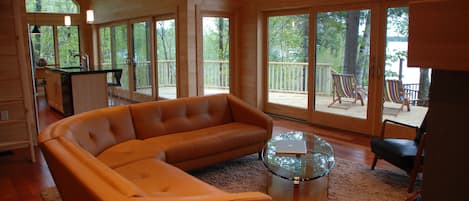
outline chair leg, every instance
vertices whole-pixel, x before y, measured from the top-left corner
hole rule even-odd
[[[410,112],[410,103],[407,99],[406,101],[407,111]]]
[[[410,178],[408,189],[408,191],[407,189],[408,193],[414,192],[413,191],[414,184],[415,182],[419,171],[419,167],[414,167],[411,173]]]
[[[258,152],[258,159],[261,160],[262,158],[261,154],[262,156],[262,152],[260,152],[262,151]]]
[[[360,93],[358,96],[362,106],[364,106],[364,103],[363,98]]]
[[[375,156],[373,160],[372,167],[371,165],[371,170],[374,170],[377,163],[378,158],[375,154]]]

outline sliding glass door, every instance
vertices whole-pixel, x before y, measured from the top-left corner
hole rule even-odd
[[[315,86],[314,111],[319,112],[361,119],[367,119],[367,97],[369,86],[369,72],[371,11],[368,9],[361,10],[350,10],[327,12],[318,12],[316,15],[316,30],[315,34],[316,38],[316,52],[314,75],[315,73]]]
[[[133,87],[133,91],[149,96],[152,96],[153,92],[153,77],[151,61],[151,46],[150,39],[151,41],[150,27],[150,23],[145,21],[143,22],[137,22],[131,24],[132,28],[132,33],[131,37],[132,39],[132,51],[133,55],[132,60],[132,66],[134,82]]]
[[[419,127],[428,109],[428,96],[431,75],[431,70],[426,68],[411,68],[407,67],[407,51],[408,29],[408,7],[395,7],[386,9],[386,40],[385,63],[383,89],[383,108],[382,119],[390,119]]]
[[[309,51],[309,14],[291,14],[293,15],[271,16],[267,17],[267,48],[268,52],[267,71],[267,84],[268,88],[267,95],[267,99],[268,103],[291,107],[306,109],[308,108],[308,73]]]
[[[167,99],[172,99],[177,98],[177,80],[176,57],[176,27],[174,19],[166,19],[164,20],[157,20],[156,23],[156,63],[157,67],[158,87],[158,93],[159,97]]]

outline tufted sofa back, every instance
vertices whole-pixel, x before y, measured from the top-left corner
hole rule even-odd
[[[76,115],[76,118],[72,118],[64,119],[62,123],[55,127],[55,131],[51,133],[59,133],[70,140],[74,143],[80,146],[95,156],[111,146],[131,139],[135,139],[136,137],[130,113],[128,106],[117,106],[119,107],[106,108]],[[54,138],[60,136],[48,136]]]
[[[219,125],[233,121],[231,111],[226,93],[218,95],[184,98],[167,101],[157,101],[130,105],[130,109],[132,116],[136,134],[138,139],[142,139],[174,133],[188,131]]]

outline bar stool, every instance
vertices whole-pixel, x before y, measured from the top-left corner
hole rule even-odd
[[[112,78],[112,82],[109,82],[107,83],[109,96],[110,97],[110,101],[108,103],[109,106],[117,105],[116,104],[114,101],[114,89],[121,86],[121,82],[120,80],[122,75],[122,71],[121,70],[119,71],[110,72],[113,74]],[[115,96],[118,97],[120,100],[120,97],[119,96]]]

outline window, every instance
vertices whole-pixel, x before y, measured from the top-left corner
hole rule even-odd
[[[60,66],[80,66],[80,60],[79,39],[79,35],[78,26],[57,26],[57,31],[59,55],[59,62]]]
[[[221,17],[203,17],[202,25],[203,35],[203,60],[204,84],[203,82],[204,90],[203,94],[205,95],[221,93],[228,93],[230,84],[230,39],[229,30],[230,24],[229,18]]]
[[[308,79],[308,74],[309,18],[309,14],[299,14],[301,15],[272,16],[268,18],[268,102],[283,105],[301,108],[308,108],[308,89],[307,85]]]
[[[408,7],[387,8],[386,39],[386,47],[383,95],[384,99],[383,104],[383,115],[382,119],[390,119],[408,124],[419,126],[425,115],[428,108],[428,95],[431,78],[431,70],[427,68],[407,68],[408,29]],[[398,83],[398,90],[393,90],[392,83]]]
[[[54,39],[53,26],[40,26],[39,29],[41,33],[42,34],[33,35],[31,36],[32,54],[33,60],[35,64],[40,58],[41,58],[45,59],[49,65],[54,65],[56,62],[54,44],[55,40]],[[30,27],[31,31],[33,29],[33,25],[31,25]]]
[[[52,66],[69,67],[76,67],[80,66],[80,51],[79,30],[79,26],[61,26],[43,25],[39,27],[41,34],[35,35],[31,35],[32,52],[34,64],[41,58],[45,59],[48,65]],[[30,25],[30,29],[32,29],[34,25]]]
[[[129,61],[128,51],[127,36],[127,27],[126,23],[121,25],[116,25],[109,27],[100,27],[99,31],[100,63],[102,69],[122,69],[121,87],[125,89],[129,89],[129,69],[128,65]],[[110,83],[112,79],[111,74],[108,74],[108,80]]]
[[[133,58],[134,82],[134,91],[147,95],[151,96],[152,94],[153,84],[151,64],[151,55],[150,50],[151,46],[150,39],[150,22],[138,22],[132,24],[132,46]]]
[[[328,113],[344,116],[366,119],[367,111],[367,103],[366,94],[368,94],[368,81],[370,46],[371,10],[365,9],[363,10],[351,10],[331,12],[323,12],[317,13],[316,22],[316,44],[315,89],[315,110]]]
[[[156,40],[157,54],[158,84],[158,88],[159,96],[164,98],[173,99],[177,97],[176,78],[177,80],[176,69],[176,28],[174,19],[170,19],[166,20],[162,20],[156,21]]]
[[[75,1],[71,0],[25,0],[26,8],[26,12],[29,13],[61,13],[74,14],[78,14],[79,12],[79,7],[77,3]]]

